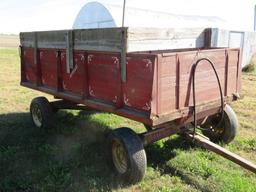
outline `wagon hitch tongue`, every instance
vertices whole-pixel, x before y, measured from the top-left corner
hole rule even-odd
[[[203,136],[197,133],[194,135],[189,132],[184,132],[184,134],[186,137],[188,139],[192,141],[199,146],[209,150],[233,162],[250,171],[254,173],[256,173],[256,165],[249,161],[243,158],[236,154],[231,152],[224,148],[212,142]]]
[[[253,163],[243,158],[236,154],[231,152],[224,148],[212,142],[206,137],[205,136],[198,133],[196,131],[195,135],[194,132],[184,127],[171,127],[173,128],[167,127],[163,127],[165,128],[157,129],[153,130],[142,134],[140,134],[140,136],[145,146],[156,141],[160,139],[162,139],[174,134],[180,134],[186,138],[187,139],[199,146],[209,150],[233,162],[250,171],[254,173],[256,173],[256,165]]]

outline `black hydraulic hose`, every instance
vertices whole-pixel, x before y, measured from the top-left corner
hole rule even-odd
[[[224,99],[223,94],[219,77],[213,62],[210,59],[206,58],[199,58],[196,63],[192,66],[192,75],[193,81],[192,79],[193,87],[193,106],[194,114],[193,112],[194,120],[194,125],[193,136],[194,138],[197,126],[196,108],[196,104],[195,87],[195,75],[196,69],[198,65],[201,61],[207,61],[211,66],[214,71],[215,75],[217,79],[221,101],[221,119],[219,123],[218,123],[216,127],[219,126],[223,119],[224,115]]]

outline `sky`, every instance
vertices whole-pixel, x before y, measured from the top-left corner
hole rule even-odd
[[[19,32],[32,31],[66,29],[70,29],[79,11],[88,0],[0,0],[0,33],[13,34],[18,34]],[[253,30],[254,16],[254,5],[256,4],[256,0],[156,0],[127,0],[127,6],[173,13],[175,14],[209,16],[217,16],[225,20],[230,24],[230,28],[234,29],[249,30],[249,31]],[[105,2],[115,4],[122,4],[123,0],[105,0]]]

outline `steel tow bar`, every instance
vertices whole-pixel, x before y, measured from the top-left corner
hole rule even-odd
[[[203,136],[199,134],[192,135],[194,134],[192,133],[193,134],[186,132],[184,133],[187,138],[192,141],[193,140],[197,145],[209,150],[215,153],[220,155],[225,158],[233,162],[250,171],[254,173],[256,173],[256,165],[253,163],[243,158],[236,154],[231,152],[224,148],[212,142]]]

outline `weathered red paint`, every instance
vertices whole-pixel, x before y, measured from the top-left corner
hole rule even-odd
[[[96,109],[111,112],[150,125],[156,125],[173,118],[171,117],[174,113],[181,122],[186,122],[192,114],[181,112],[186,109],[191,112],[192,100],[191,70],[193,64],[200,58],[207,57],[214,63],[220,78],[223,91],[226,98],[238,93],[241,86],[240,73],[240,57],[238,49],[181,50],[174,51],[170,50],[146,52],[128,53],[126,58],[127,76],[127,80],[124,84],[121,80],[121,61],[120,54],[116,53],[111,53],[74,50],[74,66],[70,73],[66,72],[66,50],[42,49],[37,49],[38,59],[34,58],[34,50],[31,48],[22,47],[21,52],[21,85],[48,93],[63,99],[83,104]],[[210,102],[219,98],[219,89],[217,85],[216,77],[209,64],[203,62],[197,67],[196,76],[196,91],[197,103],[206,105]],[[208,109],[206,114],[209,115],[209,110],[216,114],[216,109],[220,105],[215,105],[212,110]],[[201,116],[205,114],[200,111]]]

